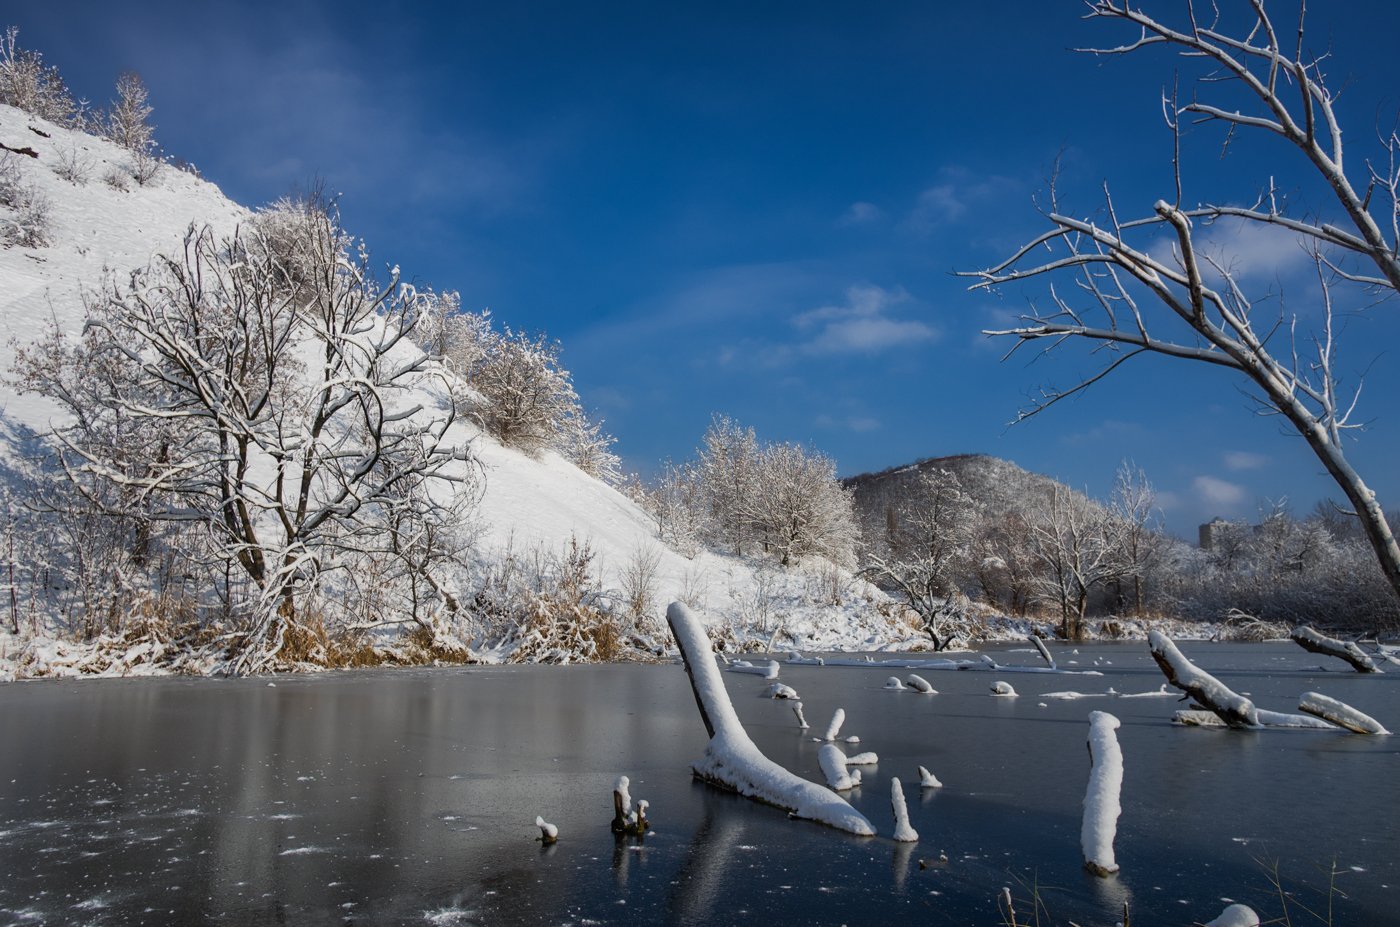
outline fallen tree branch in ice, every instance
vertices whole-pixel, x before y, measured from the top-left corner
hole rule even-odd
[[[1375,735],[1390,734],[1388,730],[1373,718],[1342,702],[1314,692],[1307,692],[1301,697],[1299,709],[1307,714],[1321,718],[1333,724],[1359,734]]]
[[[1304,715],[1257,710],[1259,726],[1266,727],[1337,730],[1335,726],[1320,718]],[[1226,728],[1226,722],[1213,712],[1204,710],[1179,710],[1173,714],[1173,722],[1186,726]]]
[[[796,817],[811,820],[859,835],[875,835],[875,829],[867,819],[837,795],[812,782],[800,778],[764,756],[745,731],[728,696],[706,631],[697,617],[677,601],[668,607],[667,619],[682,656],[702,718],[710,738],[703,757],[691,766],[696,778],[787,810]]]
[[[838,747],[833,744],[825,744],[818,750],[818,761],[830,788],[838,792],[847,791],[857,787],[861,781],[861,775],[858,770],[853,773],[847,768],[847,759]]]
[[[1121,811],[1120,797],[1123,774],[1122,754],[1115,732],[1121,724],[1115,716],[1101,711],[1090,712],[1090,729],[1088,743],[1091,765],[1089,780],[1084,801],[1084,812],[1081,831],[1081,844],[1087,870],[1096,876],[1105,877],[1119,870],[1113,850],[1117,821]]]
[[[775,661],[769,661],[765,664],[754,664],[747,661],[737,660],[730,663],[727,667],[728,672],[758,675],[766,679],[774,679],[778,678],[780,670],[779,664]]]
[[[1170,684],[1184,691],[1202,705],[1220,717],[1227,726],[1240,728],[1257,727],[1259,723],[1256,709],[1251,700],[1234,692],[1213,676],[1197,667],[1185,657],[1170,639],[1156,630],[1150,632],[1148,640],[1151,653]]]
[[[834,741],[838,738],[840,729],[844,723],[845,717],[844,709],[838,707],[834,712],[832,718],[824,735],[821,739],[828,742]]]
[[[1377,673],[1382,672],[1372,659],[1354,643],[1346,642],[1326,636],[1307,625],[1302,625],[1293,629],[1290,635],[1291,640],[1307,651],[1334,657],[1344,660],[1360,673]]]
[[[910,674],[907,678],[908,686],[921,694],[932,695],[938,694],[928,681],[922,677],[915,674]]]
[[[1029,636],[1030,642],[1035,646],[1041,656],[1052,670],[1057,669],[1056,662],[1041,638],[1033,634]]]

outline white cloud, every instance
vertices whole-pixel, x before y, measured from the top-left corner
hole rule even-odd
[[[870,354],[901,345],[933,341],[940,335],[937,329],[921,321],[890,318],[889,309],[910,300],[909,294],[901,288],[890,290],[868,284],[848,287],[845,305],[825,306],[798,314],[791,321],[800,331],[808,333],[797,349],[803,353],[813,355],[856,353]]]
[[[1228,451],[1223,456],[1224,462],[1227,468],[1233,471],[1255,470],[1265,467],[1271,460],[1265,455],[1251,452],[1239,451]]]
[[[1236,484],[1207,475],[1203,475],[1192,479],[1192,488],[1202,501],[1223,508],[1230,508],[1238,506],[1245,501],[1246,493],[1244,488]]]
[[[919,194],[905,224],[906,228],[920,235],[929,234],[940,226],[956,223],[973,209],[985,206],[987,202],[1019,186],[1010,179],[998,176],[978,176],[962,167],[948,167],[941,170],[939,182],[925,188]]]

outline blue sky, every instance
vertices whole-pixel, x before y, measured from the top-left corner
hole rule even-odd
[[[1067,49],[1129,38],[1108,24],[1082,21],[1080,2],[989,4],[895,3],[454,3],[284,2],[103,4],[50,0],[5,6],[2,20],[61,69],[76,93],[104,102],[119,71],[137,69],[149,85],[159,139],[239,201],[256,206],[321,177],[342,199],[347,224],[383,259],[512,325],[558,337],[585,402],[605,419],[628,466],[647,473],[663,458],[689,456],[713,412],[728,413],[769,439],[804,442],[832,455],[844,475],[950,453],[989,452],[1103,496],[1124,457],[1145,467],[1178,534],[1213,515],[1249,516],[1263,499],[1287,496],[1299,512],[1335,490],[1300,440],[1260,415],[1228,374],[1161,359],[1132,364],[1084,396],[1021,425],[1006,427],[1033,390],[1095,369],[1075,350],[1028,365],[978,333],[1015,317],[1042,288],[973,295],[951,272],[993,264],[1042,228],[1032,202],[1062,153],[1062,196],[1072,212],[1094,212],[1106,180],[1121,212],[1141,213],[1170,191],[1170,145],[1157,100],[1176,63],[1163,53],[1107,61]],[[1310,9],[1312,43],[1331,47],[1354,159],[1400,106],[1399,11],[1389,2],[1355,2]],[[1392,351],[1400,342],[1400,305],[1347,316],[1342,367],[1349,383],[1366,374],[1354,460],[1389,507],[1400,507],[1400,378]],[[1305,202],[1325,206],[1289,151],[1241,142],[1222,160],[1218,132],[1202,128],[1188,137],[1188,197],[1246,201],[1271,176]],[[1220,245],[1250,265],[1254,284],[1291,293],[1288,309],[1308,314],[1308,267],[1287,243],[1251,238]]]

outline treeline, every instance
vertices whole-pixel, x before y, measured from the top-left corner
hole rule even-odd
[[[983,456],[934,461],[854,481],[867,573],[916,612],[937,647],[965,637],[976,630],[976,603],[1010,615],[1053,617],[1061,635],[1074,640],[1084,635],[1088,616],[1172,617],[1208,621],[1257,619],[1283,624],[1310,623],[1367,630],[1400,627],[1400,610],[1356,521],[1328,502],[1301,520],[1280,505],[1261,513],[1257,524],[1218,524],[1206,550],[1163,533],[1153,489],[1142,470],[1125,464],[1120,470],[1110,500],[1101,504],[1050,480]]]

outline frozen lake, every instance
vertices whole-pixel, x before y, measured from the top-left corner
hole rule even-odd
[[[814,923],[1000,924],[995,895],[1009,884],[1026,918],[1035,886],[1052,923],[1112,924],[1127,898],[1136,924],[1185,924],[1212,919],[1229,899],[1252,904],[1267,919],[1283,913],[1269,878],[1276,860],[1284,886],[1310,906],[1326,905],[1328,869],[1336,864],[1336,924],[1395,923],[1400,894],[1400,739],[1318,731],[1224,731],[1173,727],[1174,698],[1046,699],[1052,691],[1151,693],[1163,682],[1143,643],[1052,648],[1064,669],[1098,669],[1104,676],[923,672],[940,696],[883,690],[884,681],[904,668],[783,666],[781,680],[799,690],[814,729],[844,707],[847,733],[881,756],[851,800],[886,835],[890,834],[889,779],[902,778],[919,844],[851,837],[695,783],[687,765],[702,753],[706,737],[681,666],[510,667],[364,672],[288,678],[54,681],[0,686],[0,924],[269,924]],[[1323,691],[1400,730],[1400,672],[1367,679],[1293,645],[1187,645],[1186,654],[1267,709],[1293,711],[1303,691]],[[1088,773],[1087,714],[1098,708],[1118,715],[1125,770],[1116,879],[1095,879],[1080,870],[1079,815]],[[754,675],[724,674],[740,716],[767,755],[805,777],[822,782],[811,732],[799,732],[789,705],[759,697],[768,684]],[[609,831],[612,785],[619,773],[631,776],[633,798],[650,800],[654,835],[618,843]],[[537,813],[560,826],[560,843],[542,850],[533,821]],[[1038,664],[1026,647],[989,649],[1006,663]],[[919,792],[916,766],[929,766],[946,788]],[[998,678],[1015,685],[1019,699],[993,698],[987,689]]]

